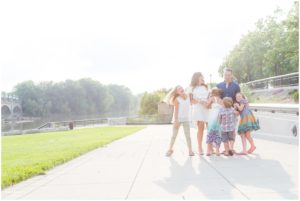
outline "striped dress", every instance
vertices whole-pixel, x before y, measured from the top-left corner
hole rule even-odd
[[[240,112],[240,120],[238,128],[238,133],[241,134],[245,133],[249,131],[251,132],[252,131],[260,129],[260,127],[257,120],[256,119],[251,110],[249,107],[248,101],[246,100],[241,100],[239,104],[243,104],[244,105],[244,109]]]

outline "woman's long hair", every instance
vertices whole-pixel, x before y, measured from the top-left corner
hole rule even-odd
[[[203,76],[201,72],[195,72],[192,77],[190,85],[192,88],[193,90],[197,85],[198,87],[199,79],[201,76],[203,79]],[[206,87],[207,90],[208,88],[208,87],[205,83],[205,81],[202,85]]]

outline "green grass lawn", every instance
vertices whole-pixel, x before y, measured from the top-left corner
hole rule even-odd
[[[74,130],[70,131],[54,132],[38,134],[32,134],[12,136],[3,136],[2,139],[2,184],[1,182],[2,189],[8,186],[19,182],[35,175],[44,174],[46,170],[50,169],[59,164],[63,163],[89,151],[136,132],[144,128],[145,127],[139,126],[134,127],[128,126],[124,126],[122,127],[110,127],[88,128]]]

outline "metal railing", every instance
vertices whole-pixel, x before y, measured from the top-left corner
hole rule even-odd
[[[299,86],[299,72],[295,72],[293,73],[282,75],[266,78],[248,82],[242,84],[247,86],[251,89],[269,89],[283,87]]]
[[[255,113],[256,118],[260,125],[260,129],[256,132],[255,137],[268,140],[277,141],[283,143],[295,144],[298,145],[299,141],[298,131],[299,129],[299,104],[250,104],[250,108],[258,113]]]
[[[127,124],[131,125],[142,124],[170,124],[172,120],[172,114],[157,114],[155,115],[141,115],[132,117],[128,117],[127,120]]]
[[[249,104],[250,108],[254,111],[259,111],[275,113],[285,113],[294,114],[298,116],[299,114],[299,105],[297,104]]]
[[[82,127],[98,125],[107,124],[108,122],[108,118],[100,118],[98,119],[93,119],[75,120],[66,121],[54,122],[50,122],[46,123],[39,127],[37,128],[39,129],[52,128],[69,127],[71,123],[73,126],[74,127]]]
[[[140,115],[127,117],[109,118],[88,119],[80,120],[75,120],[55,122],[50,122],[46,123],[37,129],[57,128],[66,127],[70,127],[70,123],[72,123],[73,127],[81,127],[101,125],[105,124],[110,125],[122,125],[145,124],[170,124],[172,119],[172,114],[165,115],[164,113],[159,115]],[[250,104],[250,107],[253,111],[277,113],[287,113],[292,114],[299,115],[299,106],[295,104]]]

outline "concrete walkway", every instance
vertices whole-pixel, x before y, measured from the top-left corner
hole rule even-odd
[[[176,142],[174,156],[170,158],[164,157],[171,133],[171,126],[149,126],[145,129],[135,134],[114,142],[103,148],[99,148],[49,171],[44,175],[35,177],[2,191],[2,199],[298,199],[298,145],[268,141],[256,138],[257,149],[255,154],[247,156],[221,157],[214,156],[210,157],[197,155],[193,157],[188,157],[182,130]],[[196,131],[192,128],[192,138],[194,147],[196,148]],[[240,139],[237,137],[236,150],[240,149]]]

